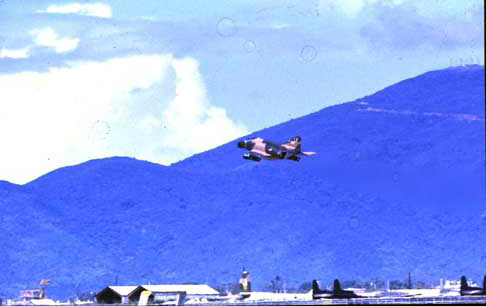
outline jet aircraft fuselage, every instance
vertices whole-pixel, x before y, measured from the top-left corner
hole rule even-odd
[[[255,161],[259,161],[262,159],[272,160],[287,159],[295,161],[300,161],[300,155],[304,155],[307,156],[315,154],[315,152],[301,152],[301,137],[298,136],[291,138],[287,143],[279,144],[259,138],[251,138],[237,142],[239,148],[247,149],[249,152],[243,155],[243,158]]]

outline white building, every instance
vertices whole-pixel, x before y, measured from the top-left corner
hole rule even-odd
[[[207,285],[203,284],[169,284],[165,285],[144,285],[136,287],[128,296],[128,301],[131,303],[138,303],[143,292],[148,292],[148,294],[145,298],[149,304],[154,303],[158,303],[172,301],[184,302],[185,300],[202,301],[206,301],[213,297],[219,296],[219,292]]]

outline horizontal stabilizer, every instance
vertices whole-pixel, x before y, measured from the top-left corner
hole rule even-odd
[[[315,152],[301,152],[302,154],[308,156],[314,155],[317,153]]]

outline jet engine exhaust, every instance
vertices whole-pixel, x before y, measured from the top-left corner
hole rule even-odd
[[[300,157],[293,155],[291,156],[289,156],[288,159],[294,161],[299,161],[300,159]]]
[[[243,158],[246,159],[254,161],[258,161],[257,162],[261,160],[262,158],[260,156],[249,153],[247,153],[243,155]]]

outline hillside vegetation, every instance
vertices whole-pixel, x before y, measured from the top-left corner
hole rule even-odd
[[[287,280],[290,288],[312,279],[325,280],[404,279],[410,271],[414,278],[426,281],[448,278],[457,279],[463,274],[478,281],[486,271],[486,232],[484,66],[468,66],[430,72],[401,82],[358,100],[326,108],[315,113],[256,132],[251,135],[282,142],[293,136],[302,136],[304,150],[318,153],[301,161],[253,162],[240,158],[243,152],[235,146],[239,139],[167,167],[126,157],[106,158],[56,170],[22,186],[0,181],[0,259],[0,297],[16,297],[19,289],[36,288],[40,279],[52,279],[48,295],[62,298],[111,285],[198,282],[216,286],[237,280],[243,266],[250,271],[255,289],[263,289],[277,274]]]

